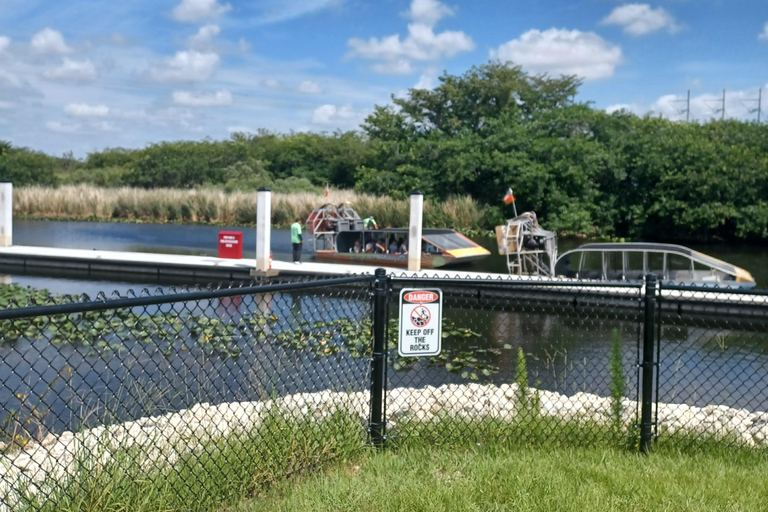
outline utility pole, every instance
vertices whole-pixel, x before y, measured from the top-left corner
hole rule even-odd
[[[725,110],[726,92],[724,88],[723,93],[722,100],[708,100],[710,101],[705,100],[704,103],[711,109],[713,114],[721,114],[721,120],[724,120],[725,116],[726,108]],[[714,108],[710,103],[720,104],[720,108]]]
[[[761,124],[762,90],[763,89],[759,89],[758,94],[758,98],[748,98],[740,101],[745,108],[746,108],[748,113],[751,114],[757,113],[757,124]],[[757,103],[757,107],[755,108],[749,105],[750,102],[752,104]]]
[[[676,100],[670,100],[679,115],[685,113],[686,117],[686,122],[689,122],[690,118],[690,89],[687,92],[687,99],[683,100],[684,99]],[[676,106],[676,104],[680,104],[685,102],[685,108],[681,109]]]
[[[722,103],[721,116],[721,121],[724,120],[726,110],[725,105],[725,99],[726,91],[724,88],[723,93]]]

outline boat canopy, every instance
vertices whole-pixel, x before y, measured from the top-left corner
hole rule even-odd
[[[393,256],[407,262],[406,251],[419,250],[434,257],[433,265],[442,265],[470,261],[488,256],[490,252],[469,239],[451,229],[427,228],[422,230],[421,248],[409,248],[409,228],[368,228],[362,219],[348,203],[338,205],[326,204],[312,211],[307,220],[307,228],[310,235],[315,253],[327,257],[328,253],[345,254],[360,254],[360,250],[376,248],[373,253],[381,260],[386,254],[388,262]]]
[[[748,271],[721,260],[680,245],[636,242],[634,243],[599,243],[587,244],[563,254],[558,258],[555,267],[555,275],[588,279],[613,280],[639,280],[649,273],[656,273],[664,280],[679,282],[714,283],[734,282],[754,285],[754,279]]]

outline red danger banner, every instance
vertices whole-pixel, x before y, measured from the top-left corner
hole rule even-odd
[[[398,348],[398,353],[405,357],[433,356],[439,354],[441,350],[442,300],[442,291],[438,289],[402,289],[400,296],[400,314]]]
[[[438,302],[440,298],[440,295],[432,291],[422,290],[412,291],[407,293],[403,296],[403,300],[408,303],[419,304]]]

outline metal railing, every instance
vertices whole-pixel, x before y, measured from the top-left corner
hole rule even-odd
[[[307,279],[202,290],[106,297],[51,297],[12,287],[0,295],[0,373],[0,509],[52,510],[102,476],[128,482],[138,471],[146,481],[169,482],[195,498],[257,492],[266,475],[287,475],[325,463],[350,448],[427,439],[438,441],[499,438],[528,443],[615,444],[646,452],[656,443],[690,446],[710,442],[763,449],[768,446],[768,293],[663,285],[650,276],[645,283],[605,284],[590,282],[450,279],[388,275],[382,269],[374,276]],[[443,291],[442,352],[429,358],[398,356],[397,299],[401,288],[438,287]],[[205,487],[213,476],[219,475],[218,485]]]

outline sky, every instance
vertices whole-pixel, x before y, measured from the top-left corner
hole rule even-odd
[[[0,139],[58,156],[70,151],[79,158],[108,147],[140,148],[152,143],[175,140],[227,139],[235,132],[254,133],[258,130],[328,132],[357,129],[375,105],[386,105],[412,88],[433,88],[442,73],[462,74],[472,66],[495,60],[518,64],[531,73],[574,74],[584,79],[577,99],[609,112],[622,108],[684,121],[687,97],[690,90],[690,119],[702,122],[721,116],[725,90],[725,116],[755,121],[761,88],[763,121],[768,115],[768,0],[656,0],[647,4],[611,0],[107,0],[0,0]]]

